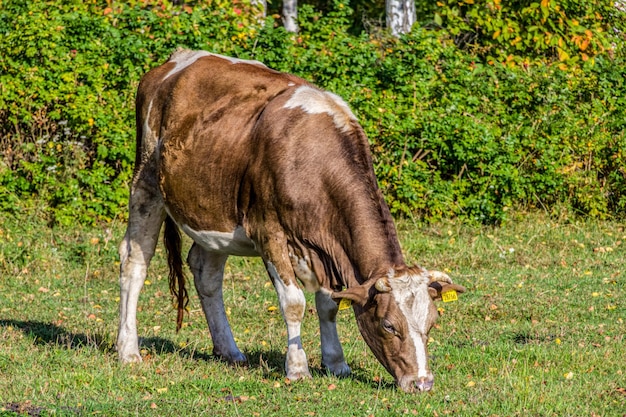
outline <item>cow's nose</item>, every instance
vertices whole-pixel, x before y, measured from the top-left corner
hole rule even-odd
[[[424,377],[420,377],[416,382],[415,380],[416,388],[421,392],[430,391],[432,388],[434,383],[434,379],[432,378]]]

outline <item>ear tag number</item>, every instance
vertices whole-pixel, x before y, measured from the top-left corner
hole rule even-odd
[[[448,290],[450,291],[443,292],[441,295],[443,302],[453,302],[458,300],[457,292],[454,290]]]
[[[343,310],[349,309],[351,307],[352,301],[348,299],[344,298],[342,298],[339,303],[339,307],[338,308],[340,311]]]

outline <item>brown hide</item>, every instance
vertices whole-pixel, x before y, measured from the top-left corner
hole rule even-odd
[[[354,309],[361,333],[375,355],[405,391],[430,390],[433,378],[427,365],[426,346],[428,333],[437,315],[428,290],[428,271],[418,267],[408,268],[404,262],[394,224],[375,177],[367,138],[351,111],[339,97],[316,88],[300,78],[272,70],[259,63],[246,62],[209,54],[182,50],[177,52],[170,61],[146,74],[139,87],[137,97],[137,155],[131,202],[131,215],[143,221],[141,213],[149,211],[149,204],[158,205],[184,230],[219,236],[243,229],[247,239],[238,250],[227,254],[261,255],[275,284],[282,287],[284,297],[298,298],[293,291],[296,275],[305,285],[334,299],[348,298],[356,302]],[[137,357],[136,330],[126,317],[127,308],[123,306],[117,349],[130,361]],[[121,252],[122,257],[134,256],[127,250],[139,247],[146,254],[154,236],[144,237],[144,246],[133,242],[141,226],[129,226]],[[286,322],[296,322],[305,309],[299,302],[292,302],[283,312]],[[132,264],[123,262],[121,283],[133,276]],[[203,262],[199,257],[208,256],[198,249],[192,256],[197,272]],[[290,341],[295,361],[298,357],[299,340]],[[305,275],[316,281],[305,283]],[[441,284],[432,297],[441,293]],[[122,299],[129,298],[122,289]]]
[[[254,241],[262,246],[266,236],[280,229],[296,252],[308,252],[313,262],[318,277],[327,280],[322,286],[337,288],[341,285],[356,285],[376,273],[404,263],[391,217],[376,183],[367,139],[355,119],[346,133],[339,132],[328,114],[308,114],[300,108],[285,110],[284,105],[296,88],[307,84],[304,80],[257,65],[235,64],[216,56],[198,58],[194,64],[162,80],[174,65],[170,62],[148,74],[140,85],[138,102],[143,114],[147,116],[149,103],[152,102],[148,124],[161,140],[159,178],[161,191],[169,213],[178,224],[185,224],[195,230],[230,232],[240,224]]]

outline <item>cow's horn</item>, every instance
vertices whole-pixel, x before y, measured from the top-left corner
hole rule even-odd
[[[391,290],[391,286],[390,286],[387,278],[385,277],[386,278],[381,278],[377,280],[375,284],[375,288],[380,292],[384,292],[383,293],[392,291]]]

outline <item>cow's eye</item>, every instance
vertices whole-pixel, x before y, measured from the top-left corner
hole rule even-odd
[[[388,320],[384,319],[383,319],[381,324],[383,329],[387,332],[388,332],[395,335],[397,332],[393,325]]]

